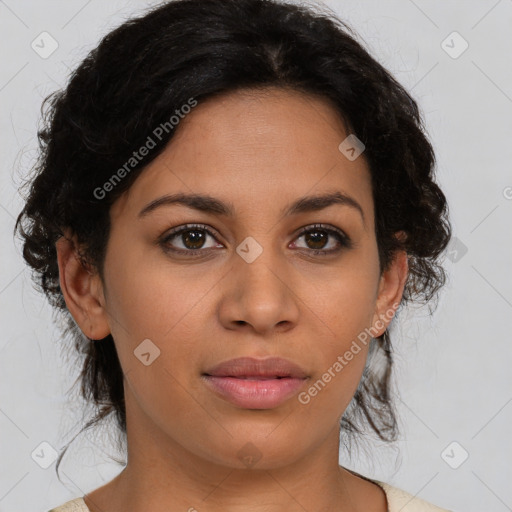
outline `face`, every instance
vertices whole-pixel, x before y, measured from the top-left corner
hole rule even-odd
[[[198,457],[230,467],[243,467],[243,456],[253,450],[261,459],[258,467],[269,468],[288,463],[319,446],[327,436],[338,430],[339,421],[359,384],[369,346],[368,329],[376,337],[385,331],[402,293],[405,276],[404,258],[398,258],[388,272],[380,276],[370,175],[364,155],[350,161],[337,148],[348,135],[335,111],[323,100],[289,91],[270,89],[265,92],[243,91],[200,103],[182,120],[174,139],[157,159],[150,163],[124,195],[111,207],[111,231],[106,254],[103,283],[96,275],[90,282],[90,292],[77,299],[95,301],[84,317],[75,308],[72,312],[86,334],[97,339],[112,333],[125,377],[125,397],[130,431],[157,437]],[[215,364],[244,356],[264,359],[272,356],[284,358],[299,366],[306,377],[282,399],[239,402],[221,394],[204,376]],[[159,198],[178,194],[207,196],[216,202],[193,203],[152,203]],[[327,200],[308,201],[323,196]]]

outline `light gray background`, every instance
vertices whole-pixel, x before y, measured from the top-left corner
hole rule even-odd
[[[512,422],[511,350],[512,277],[512,122],[512,1],[335,0],[325,2],[356,30],[371,53],[399,79],[420,103],[438,159],[438,179],[448,198],[456,243],[445,263],[450,278],[432,319],[423,308],[401,319],[395,330],[397,400],[403,437],[393,448],[373,440],[349,462],[342,451],[340,462],[368,476],[382,480],[457,512],[501,512],[512,510],[510,426]],[[121,470],[102,451],[113,444],[105,431],[82,436],[73,443],[61,466],[64,485],[56,478],[54,462],[44,470],[30,456],[45,441],[59,450],[82,425],[83,403],[65,394],[79,373],[63,353],[57,326],[53,324],[50,307],[34,290],[12,232],[14,220],[22,206],[17,186],[34,161],[36,145],[35,137],[41,101],[47,94],[64,85],[67,75],[106,32],[152,2],[83,0],[52,1],[0,0],[0,33],[2,37],[2,64],[0,68],[1,147],[0,202],[0,310],[2,334],[0,338],[1,385],[0,394],[0,511],[44,511],[102,485]],[[60,46],[51,56],[43,60],[30,46],[43,30],[49,32]],[[455,30],[469,43],[468,49],[457,58],[450,57],[441,44]],[[463,47],[461,39],[448,39],[452,54]],[[470,455],[457,469],[451,468],[461,461],[466,451]]]

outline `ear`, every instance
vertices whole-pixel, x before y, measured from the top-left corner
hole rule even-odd
[[[380,336],[385,332],[391,321],[400,303],[403,293],[408,274],[408,256],[406,250],[399,250],[395,252],[393,260],[388,269],[383,272],[380,279],[375,311],[372,323],[372,330],[376,333],[374,337]],[[397,233],[397,237],[405,237],[405,232],[401,231]]]
[[[58,261],[60,286],[68,309],[83,333],[89,338],[99,340],[110,334],[110,328],[107,319],[103,289],[100,277],[97,272],[93,272],[81,262],[78,253],[76,236],[72,236],[69,230],[56,241],[56,248]]]

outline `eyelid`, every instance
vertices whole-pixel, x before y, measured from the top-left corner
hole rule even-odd
[[[333,226],[323,224],[319,223],[315,223],[313,224],[309,224],[299,229],[299,230],[295,236],[296,237],[300,236],[315,229],[322,230],[329,232],[334,232],[338,234],[345,239],[349,241],[349,236],[340,229]]]
[[[308,250],[314,253],[319,253],[335,255],[343,250],[348,250],[353,249],[355,245],[352,239],[341,229],[331,225],[327,225],[320,223],[313,223],[300,228],[299,232],[295,235],[294,239],[298,238],[307,233],[314,231],[315,229],[327,232],[330,236],[334,235],[338,238],[338,242],[341,246],[336,249],[310,249]]]
[[[165,233],[162,238],[167,238],[170,236],[178,234],[184,231],[191,231],[195,229],[199,230],[203,230],[216,237],[222,238],[220,234],[215,230],[209,226],[204,224],[191,223],[187,223],[173,228]]]
[[[188,223],[176,227],[166,232],[160,237],[159,236],[158,242],[164,244],[170,239],[181,234],[182,232],[193,231],[193,230],[204,231],[218,241],[219,238],[222,238],[220,234],[215,230],[207,225],[201,224],[192,223]],[[193,253],[195,250],[188,250],[185,252]],[[205,249],[197,249],[196,252],[201,251],[205,251]]]

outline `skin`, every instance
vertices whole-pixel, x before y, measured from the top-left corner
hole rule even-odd
[[[348,134],[335,110],[325,100],[296,92],[271,88],[264,91],[240,91],[200,103],[181,123],[173,140],[111,207],[111,231],[105,260],[104,283],[95,271],[83,267],[75,256],[75,246],[62,237],[57,244],[61,286],[69,310],[86,336],[99,340],[112,333],[123,370],[127,417],[128,465],[115,479],[85,496],[86,505],[94,512],[195,510],[242,512],[387,510],[384,490],[338,466],[340,420],[360,381],[368,350],[368,344],[306,405],[299,402],[296,395],[275,409],[246,410],[224,401],[206,387],[200,375],[216,363],[240,356],[280,356],[291,360],[308,371],[309,378],[301,390],[307,390],[349,347],[358,334],[382,321],[383,327],[374,331],[378,337],[385,331],[402,296],[407,273],[407,254],[399,251],[389,269],[380,276],[369,169],[363,155],[351,162],[337,148]],[[234,217],[206,213],[177,204],[160,207],[140,219],[137,214],[153,199],[176,192],[207,194],[234,206]],[[322,210],[283,217],[281,210],[299,198],[334,191],[343,191],[361,204],[364,220],[356,208],[335,204]],[[219,235],[195,244],[179,235],[166,243],[168,248],[205,251],[198,257],[167,253],[157,240],[171,229],[191,223],[202,224]],[[297,232],[317,222],[341,230],[353,241],[353,248],[343,248],[332,234],[322,243]],[[133,352],[148,337],[160,350],[160,356],[146,367]],[[253,237],[264,251],[250,264],[235,251],[247,236]],[[262,458],[250,468],[238,455],[250,441]],[[314,248],[339,249],[327,256],[314,254]]]

